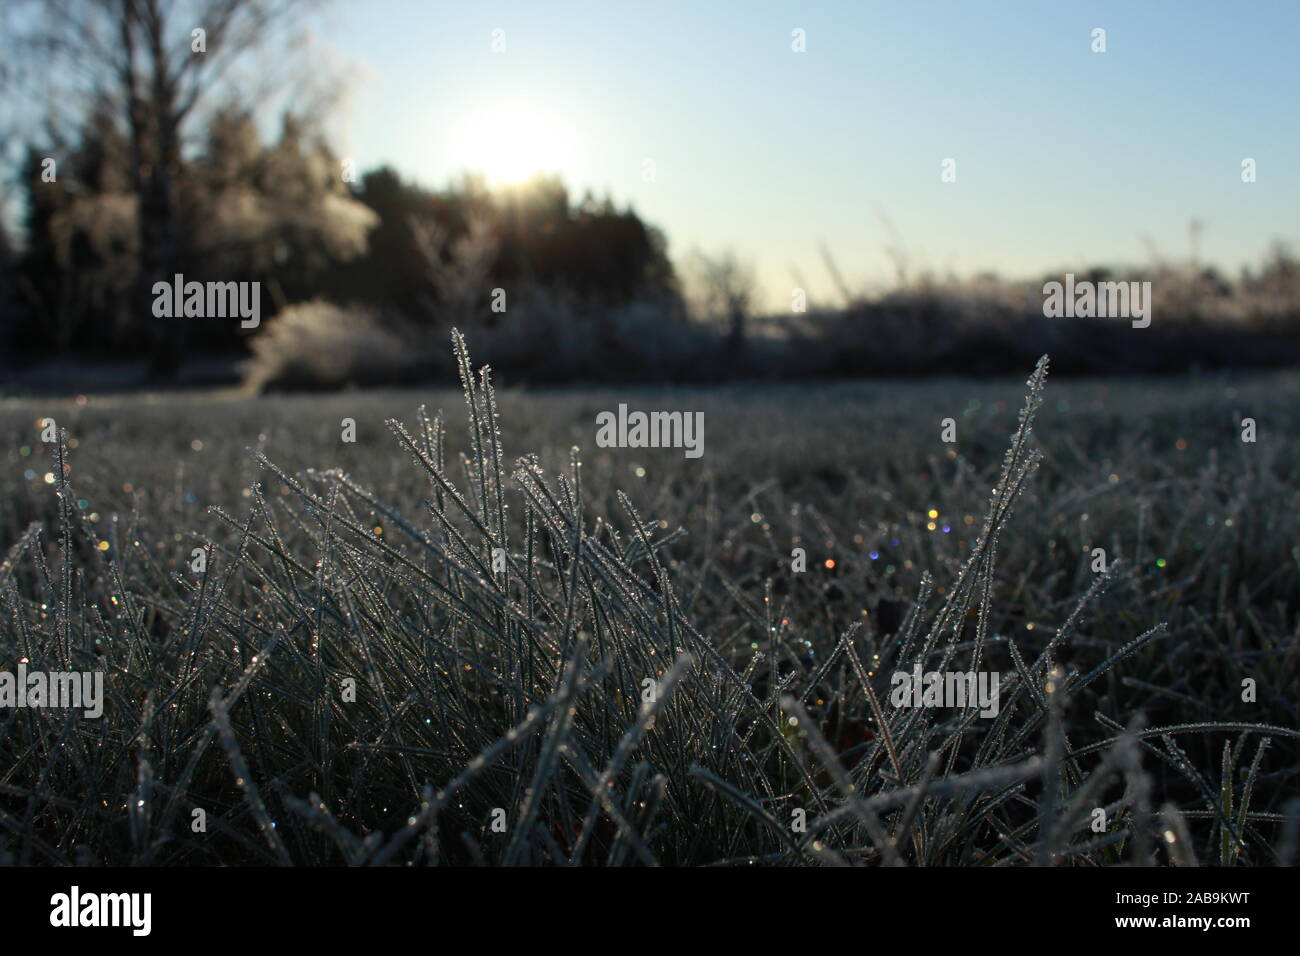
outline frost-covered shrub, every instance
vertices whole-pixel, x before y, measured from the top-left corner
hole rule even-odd
[[[360,386],[398,384],[417,380],[426,359],[399,335],[381,324],[373,311],[343,307],[319,300],[289,307],[269,322],[267,328],[251,342],[253,356],[245,365],[245,383],[253,390],[331,389],[351,385]]]

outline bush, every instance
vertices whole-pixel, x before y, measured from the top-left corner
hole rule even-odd
[[[398,334],[383,325],[372,310],[346,308],[319,300],[289,307],[268,323],[267,328],[251,341],[253,357],[244,364],[245,385],[254,391],[335,389],[346,386],[367,386],[416,382],[427,369],[427,360]]]

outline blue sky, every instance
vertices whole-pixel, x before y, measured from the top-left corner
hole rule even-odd
[[[333,125],[337,151],[368,169],[385,163],[434,188],[470,166],[486,162],[513,174],[532,165],[555,166],[573,193],[605,191],[666,231],[672,254],[729,247],[755,263],[768,296],[788,298],[796,270],[814,291],[829,289],[817,246],[826,242],[852,284],[887,281],[893,272],[885,247],[900,242],[915,267],[968,274],[988,269],[1017,278],[1098,262],[1148,263],[1145,234],[1166,258],[1187,255],[1189,220],[1203,221],[1202,256],[1231,270],[1259,261],[1273,238],[1300,244],[1300,125],[1298,121],[1300,2],[1023,2],[1019,0],[784,3],[711,0],[466,2],[354,0],[325,7],[314,29],[349,70],[348,101]],[[1244,156],[1257,159],[1258,182],[1244,186],[1239,167]],[[948,156],[957,161],[957,182],[940,182],[940,162]],[[1092,28],[1106,29],[1107,52],[1091,52]],[[791,52],[791,30],[806,30],[807,53]],[[506,51],[491,51],[493,29],[505,30]],[[645,159],[655,161],[656,182],[642,181]]]

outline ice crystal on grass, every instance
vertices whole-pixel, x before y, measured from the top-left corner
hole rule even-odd
[[[99,668],[107,673],[108,702],[102,722],[47,710],[0,710],[0,859],[21,863],[276,864],[334,863],[971,865],[1241,862],[1295,857],[1296,803],[1279,813],[1256,807],[1273,784],[1264,757],[1270,741],[1300,739],[1300,733],[1269,723],[1197,721],[1150,728],[1135,714],[1122,725],[1098,710],[1098,689],[1168,632],[1150,620],[1076,664],[1065,651],[1088,636],[1093,607],[1133,573],[1117,560],[1085,588],[1045,639],[1004,632],[998,554],[1042,457],[1032,437],[1048,367],[1039,360],[978,534],[952,568],[917,573],[916,598],[889,624],[863,615],[822,647],[798,635],[799,596],[785,580],[732,574],[734,554],[716,546],[722,510],[709,500],[706,527],[693,536],[660,520],[659,507],[587,481],[577,449],[554,475],[531,453],[508,466],[491,372],[474,368],[458,333],[452,345],[467,407],[466,454],[447,456],[448,423],[419,407],[413,427],[389,420],[396,451],[419,477],[413,494],[395,496],[339,468],[294,471],[273,462],[274,441],[249,450],[268,483],[249,486],[244,511],[213,507],[213,537],[167,535],[155,515],[128,514],[105,548],[74,502],[64,435],[53,449],[54,535],[33,522],[0,561],[0,652],[33,668]],[[998,712],[894,706],[888,694],[892,672],[978,671],[1005,667]],[[1223,741],[1214,771],[1179,744],[1191,735]],[[1172,770],[1192,797],[1176,804],[1157,794],[1156,767]],[[757,489],[744,502],[744,525],[765,529]],[[797,509],[825,540],[835,535],[816,508]],[[693,547],[702,567],[692,570],[675,547]],[[195,545],[206,556],[200,573],[186,563]],[[207,829],[188,826],[193,810],[205,810]],[[1099,809],[1106,829],[1088,827]],[[959,462],[958,483],[974,472]]]

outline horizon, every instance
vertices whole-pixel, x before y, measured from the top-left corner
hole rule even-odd
[[[347,101],[334,120],[337,151],[366,171],[389,165],[407,180],[437,191],[476,169],[498,184],[555,172],[575,199],[588,191],[633,209],[667,236],[670,257],[680,265],[690,252],[730,250],[756,266],[763,312],[786,303],[795,284],[820,301],[835,295],[819,249],[825,244],[853,289],[890,284],[896,255],[909,260],[913,272],[967,278],[989,272],[1015,282],[1092,267],[1196,260],[1232,277],[1261,263],[1274,243],[1297,244],[1295,192],[1284,177],[1285,161],[1300,152],[1300,131],[1286,122],[1285,91],[1300,79],[1276,14],[1300,27],[1300,6],[1272,4],[1253,19],[1203,3],[1130,10],[1117,3],[1043,9],[1018,1],[990,14],[947,1],[929,7],[827,3],[791,13],[764,2],[730,13],[669,1],[645,16],[583,2],[557,7],[504,3],[437,11],[407,0],[328,7],[318,36],[348,62]],[[941,162],[955,158],[956,182],[941,182]],[[1256,160],[1257,181],[1242,183],[1241,162]],[[1094,27],[1106,29],[1106,52],[1092,52]],[[804,29],[806,53],[791,50],[795,28]],[[654,182],[643,180],[644,161],[654,161]]]

